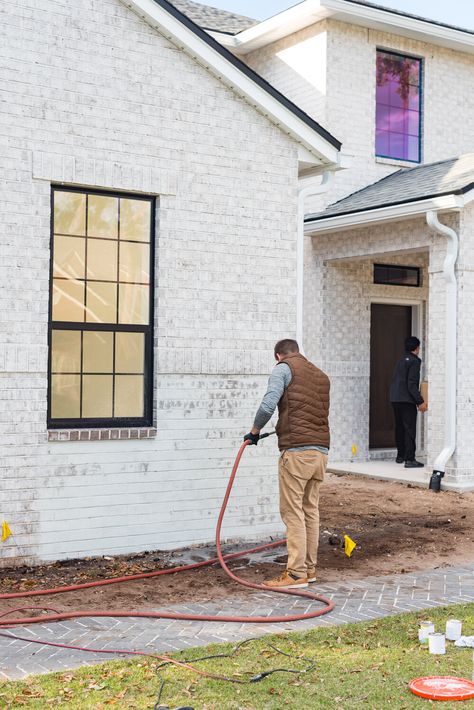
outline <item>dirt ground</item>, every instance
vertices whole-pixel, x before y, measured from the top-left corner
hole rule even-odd
[[[373,575],[410,572],[474,561],[474,493],[461,495],[449,492],[435,493],[428,490],[395,483],[332,475],[328,477],[322,489],[320,509],[321,521],[318,578],[321,582],[337,582]],[[158,608],[184,602],[223,598],[229,595],[244,595],[250,592],[229,580],[217,565],[194,571],[52,596],[0,601],[0,611],[28,605],[52,607],[57,610],[101,609],[106,610]],[[155,551],[127,556],[94,558],[61,562],[32,568],[4,568],[0,570],[0,593],[75,584],[104,578],[145,572],[200,560],[213,555],[212,548],[197,547],[177,553]],[[279,573],[285,566],[284,547],[254,557],[242,558],[230,563],[230,567],[241,577],[257,582]],[[357,542],[357,547],[350,559],[345,555],[341,543],[344,532]],[[227,550],[235,550],[235,546],[227,546]]]

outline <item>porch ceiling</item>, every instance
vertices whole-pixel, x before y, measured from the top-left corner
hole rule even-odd
[[[412,259],[421,258],[428,254],[430,250],[428,244],[426,247],[400,248],[389,249],[385,247],[383,250],[371,252],[366,254],[336,256],[323,259],[323,264],[333,264],[348,262],[352,263],[357,262],[367,262],[372,263],[378,260],[382,263],[388,263],[396,257],[408,256]]]

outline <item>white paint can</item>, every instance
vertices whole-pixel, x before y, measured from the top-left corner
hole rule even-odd
[[[442,655],[446,653],[445,634],[441,633],[431,633],[428,638],[429,646],[429,650],[430,654],[438,655]]]
[[[430,634],[435,632],[435,627],[433,621],[421,621],[419,624],[418,636],[420,643],[424,644],[428,644],[428,638]]]
[[[454,619],[451,619],[446,622],[446,639],[452,641],[456,641],[461,637],[462,633],[462,621]]]

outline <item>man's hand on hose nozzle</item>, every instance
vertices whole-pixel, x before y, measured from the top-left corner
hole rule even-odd
[[[258,433],[254,433],[250,432],[244,436],[244,442],[248,440],[251,445],[257,445],[260,437]]]

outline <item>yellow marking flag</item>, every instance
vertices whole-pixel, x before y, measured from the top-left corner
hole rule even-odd
[[[1,538],[2,542],[6,541],[12,534],[11,530],[7,522],[3,520],[2,527],[2,533]]]
[[[352,540],[348,535],[344,535],[344,540],[345,546],[344,544],[345,553],[349,558],[357,545],[357,543]]]

